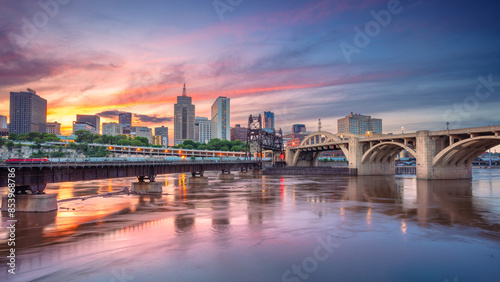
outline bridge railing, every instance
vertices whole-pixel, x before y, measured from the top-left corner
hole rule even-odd
[[[184,160],[180,161],[162,160],[153,159],[139,160],[129,160],[125,159],[121,160],[109,160],[105,159],[99,160],[77,159],[53,160],[45,160],[39,159],[41,160],[17,161],[12,161],[1,163],[0,166],[7,167],[14,167],[45,166],[50,167],[64,165],[76,165],[80,166],[91,165],[155,165],[171,164],[173,165],[184,164],[214,164],[219,163],[223,164],[242,163],[249,163],[247,164],[255,163],[255,161],[241,160]]]

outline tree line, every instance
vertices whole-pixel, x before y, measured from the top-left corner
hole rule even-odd
[[[222,140],[217,138],[213,138],[206,144],[201,143],[199,142],[195,142],[191,140],[186,140],[182,143],[175,146],[173,148],[186,149],[211,150],[220,151],[228,151],[241,152],[245,151],[246,143],[240,140],[231,141],[227,140]]]

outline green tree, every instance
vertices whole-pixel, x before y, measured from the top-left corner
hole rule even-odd
[[[221,151],[229,151],[229,148],[226,146],[225,146],[221,148]]]
[[[14,142],[11,140],[9,140],[6,144],[7,149],[10,151],[12,151],[12,150],[15,146]]]
[[[132,147],[133,146],[145,146],[145,144],[141,142],[141,141],[136,138],[131,142]]]
[[[242,147],[238,145],[234,145],[231,149],[231,151],[236,152],[240,152],[244,149]]]
[[[149,139],[145,137],[135,137],[134,141],[135,140],[136,140],[140,141],[143,145],[140,146],[145,146],[149,145]]]
[[[117,144],[120,145],[130,146],[131,145],[131,141],[127,139],[122,139],[118,141]]]
[[[40,139],[41,141],[42,133],[38,132],[29,132],[28,135],[28,141],[35,141],[35,139]]]
[[[94,138],[94,133],[93,135],[90,131],[84,130],[79,130],[74,133],[77,137],[75,141],[75,142],[84,143],[92,143]]]
[[[8,136],[8,139],[14,141],[16,141],[18,137],[18,134],[14,133],[10,133]]]

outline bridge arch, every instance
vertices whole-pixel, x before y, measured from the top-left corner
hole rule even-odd
[[[500,136],[480,136],[478,137],[474,137],[462,140],[446,148],[437,154],[433,159],[432,166],[453,166],[468,165],[472,163],[472,161],[484,152],[500,144]]]
[[[416,158],[417,154],[415,150],[411,147],[397,142],[381,142],[383,143],[376,144],[363,154],[361,161],[362,164],[369,163],[388,163],[392,162],[399,153],[404,150],[408,151],[412,156]]]
[[[340,142],[344,140],[336,134],[324,131],[317,131],[309,135],[300,143],[299,147],[306,147],[312,145],[319,145],[334,142]],[[293,166],[298,165],[299,161],[306,161],[312,165],[316,164],[319,158],[320,153],[326,150],[315,150],[307,148],[300,148],[294,155],[292,160]],[[347,160],[349,151],[346,145],[339,145],[340,148],[344,154]]]

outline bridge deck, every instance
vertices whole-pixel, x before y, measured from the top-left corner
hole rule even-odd
[[[86,161],[64,163],[48,162],[18,163],[4,164],[0,166],[0,187],[6,187],[8,184],[8,168],[16,168],[15,177],[15,186],[34,185],[39,185],[47,183],[67,182],[115,178],[156,175],[174,173],[182,173],[200,171],[234,170],[246,167],[261,167],[256,161],[190,161],[186,160],[181,162],[155,161],[120,162],[116,161],[108,162],[84,162]]]

